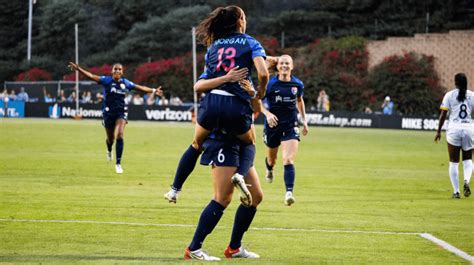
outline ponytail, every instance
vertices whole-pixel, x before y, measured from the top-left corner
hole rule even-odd
[[[459,89],[459,93],[458,94],[457,99],[459,102],[463,102],[466,98],[467,86],[467,78],[465,74],[463,73],[459,73],[455,75],[455,87]]]
[[[213,11],[197,26],[196,31],[197,39],[203,44],[207,46],[211,45],[213,41],[227,36],[236,31],[238,26],[238,21],[244,16],[243,11],[240,7],[236,6],[229,6],[225,7],[218,7]]]

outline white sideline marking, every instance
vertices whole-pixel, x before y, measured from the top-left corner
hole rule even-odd
[[[430,241],[443,248],[468,261],[472,264],[474,264],[474,257],[463,251],[440,239],[428,233],[421,233],[420,236]]]
[[[370,234],[393,235],[416,235],[426,239],[454,254],[474,264],[474,257],[442,240],[435,237],[428,233],[402,232],[367,231],[355,230],[327,230],[315,229],[293,228],[288,228],[254,227],[250,230],[271,231],[293,231],[310,232],[333,233],[347,233]],[[144,223],[122,222],[108,222],[102,221],[80,220],[45,220],[23,219],[10,219],[0,218],[0,222],[17,222],[40,223],[68,223],[91,224],[118,225],[140,226],[163,227],[195,227],[195,225],[187,224],[150,224]]]

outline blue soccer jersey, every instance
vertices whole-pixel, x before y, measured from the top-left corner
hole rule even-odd
[[[110,111],[126,111],[125,101],[125,97],[126,93],[135,88],[135,84],[132,82],[122,77],[118,82],[114,80],[111,76],[101,76],[99,82],[104,88],[104,98],[103,109]]]
[[[233,68],[239,66],[239,69],[245,68],[249,68],[248,79],[250,80],[253,63],[253,59],[259,56],[265,58],[266,56],[265,52],[261,44],[251,36],[240,33],[236,33],[226,37],[215,40],[208,50],[205,57],[206,65],[205,70],[198,79],[210,79],[223,76]],[[224,90],[246,100],[250,100],[250,96],[240,86],[237,82],[233,83],[225,83],[216,89]]]
[[[304,86],[303,82],[296,77],[292,76],[290,81],[280,81],[277,76],[273,76],[270,80],[267,87],[267,91],[264,100],[266,105],[268,106],[268,110],[276,116],[277,116],[279,124],[286,124],[292,126],[296,126],[298,123],[297,116],[298,110],[296,104],[297,98],[303,96],[304,90]]]

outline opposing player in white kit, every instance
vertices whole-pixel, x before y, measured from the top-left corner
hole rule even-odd
[[[474,126],[471,115],[474,108],[474,92],[467,90],[467,79],[466,75],[462,73],[455,74],[455,88],[445,94],[440,108],[441,110],[438,129],[435,138],[435,142],[439,141],[441,137],[441,130],[449,110],[449,120],[447,126],[446,135],[448,146],[448,151],[450,159],[449,168],[449,173],[454,192],[451,198],[459,199],[460,195],[458,175],[458,168],[460,156],[460,151],[462,150],[464,181],[464,188],[463,192],[465,197],[469,197],[471,193],[469,183],[472,173],[473,168],[472,161],[472,150],[474,147]]]

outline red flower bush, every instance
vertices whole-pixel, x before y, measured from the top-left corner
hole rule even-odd
[[[52,75],[48,72],[47,71],[36,67],[19,74],[15,77],[15,81],[51,81],[52,79]]]
[[[89,68],[87,70],[92,73],[100,76],[103,75],[111,75],[112,70],[112,66],[108,64],[105,64],[101,66],[97,66]],[[63,80],[68,81],[75,81],[76,77],[76,76],[75,72],[71,72],[70,74],[64,76],[63,79]],[[79,76],[80,81],[81,80],[86,80],[87,78],[81,74]]]

